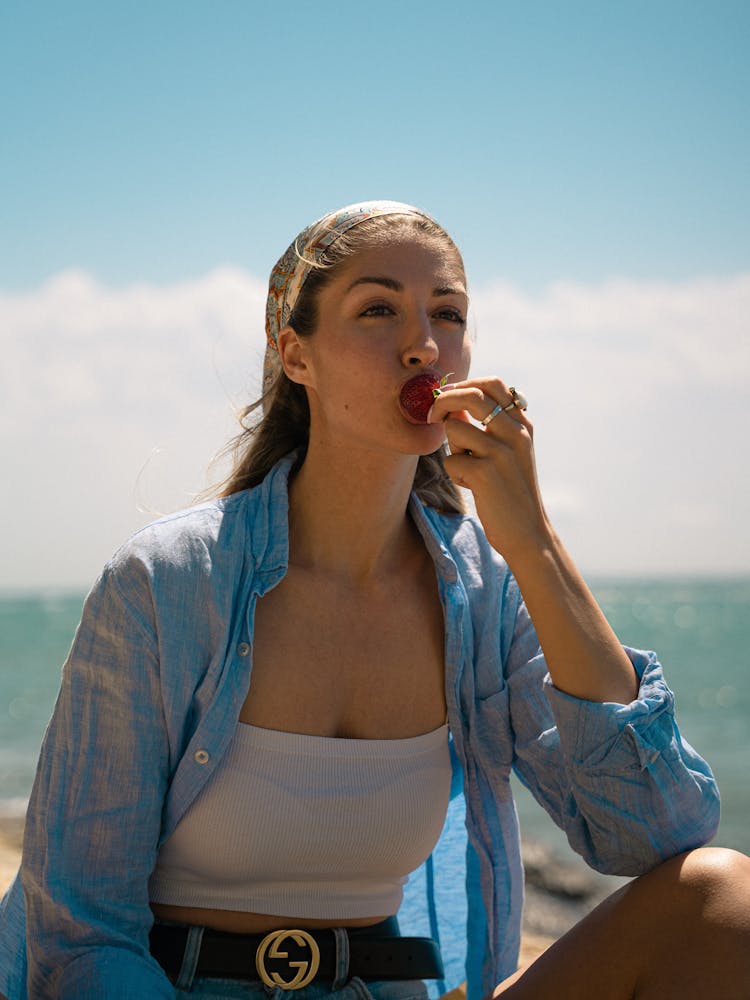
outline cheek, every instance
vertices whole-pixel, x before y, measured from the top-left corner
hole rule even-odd
[[[457,348],[455,365],[456,381],[464,379],[468,376],[471,360],[471,344],[467,335],[465,336],[461,345]]]
[[[368,401],[378,397],[378,387],[374,382],[372,365],[360,363],[350,363],[350,359],[343,360],[339,358],[336,365],[323,366],[316,380],[314,390],[319,399],[321,406],[332,416],[338,414],[339,416],[358,412],[368,405]]]

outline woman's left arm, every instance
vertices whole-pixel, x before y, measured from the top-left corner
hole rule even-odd
[[[672,855],[703,845],[715,835],[719,820],[719,794],[710,767],[682,736],[675,719],[673,695],[665,681],[659,661],[653,652],[630,649],[626,652],[639,679],[638,697],[628,704],[602,703],[578,699],[559,690],[547,677],[547,667],[534,627],[516,584],[511,579],[506,591],[506,602],[515,615],[511,642],[503,661],[503,677],[513,743],[513,769],[566,835],[571,845],[594,869],[611,874],[638,876]],[[496,655],[488,648],[486,662],[488,666]],[[491,751],[486,757],[489,770],[493,767]]]
[[[499,378],[485,378],[461,382],[440,394],[434,405],[431,421],[444,419],[451,455],[445,458],[445,469],[456,483],[472,490],[478,515],[490,544],[503,556],[516,579],[539,639],[551,677],[557,689],[584,701],[629,703],[637,696],[638,678],[630,661],[548,519],[539,490],[533,448],[533,427],[525,412],[512,404],[512,394]],[[500,412],[481,428],[469,423],[466,413],[478,421],[484,420],[498,404],[511,407]]]

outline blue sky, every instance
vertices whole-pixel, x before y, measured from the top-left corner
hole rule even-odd
[[[302,226],[331,208],[368,197],[408,200],[430,210],[454,236],[466,257],[478,331],[474,370],[495,371],[524,388],[534,407],[541,481],[556,521],[584,568],[597,572],[750,572],[750,473],[744,460],[750,404],[750,199],[750,3],[727,0],[595,2],[300,2],[45,2],[6,0],[0,7],[0,324],[5,363],[0,368],[0,446],[9,482],[26,484],[22,510],[11,493],[0,499],[4,562],[0,586],[85,584],[126,534],[155,513],[183,505],[204,485],[205,467],[232,429],[230,408],[248,400],[262,345],[262,287],[272,263]],[[50,480],[58,485],[52,522],[47,507]]]
[[[264,275],[280,244],[310,218],[346,201],[385,196],[416,202],[432,211],[457,236],[476,282],[501,274],[532,287],[561,277],[594,280],[614,274],[676,278],[743,270],[750,262],[747,179],[750,174],[750,3],[657,0],[618,2],[379,2],[194,2],[15,2],[7,0],[0,9],[2,242],[0,288],[28,287],[65,266],[83,266],[109,282],[177,280],[229,261]]]

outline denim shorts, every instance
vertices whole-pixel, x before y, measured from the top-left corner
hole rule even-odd
[[[317,982],[296,991],[285,991],[279,987],[273,988],[266,987],[259,981],[250,982],[227,979],[196,977],[189,988],[175,990],[177,1000],[188,1000],[193,997],[205,1000],[272,1000],[349,1000],[427,1000],[427,987],[423,981],[417,980],[366,982],[355,976],[338,989],[330,983]]]

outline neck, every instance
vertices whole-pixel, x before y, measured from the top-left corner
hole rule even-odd
[[[385,576],[403,565],[405,556],[415,550],[415,530],[407,511],[417,460],[415,456],[400,456],[322,449],[311,441],[304,463],[290,486],[290,561],[294,564],[317,569],[357,584]]]

